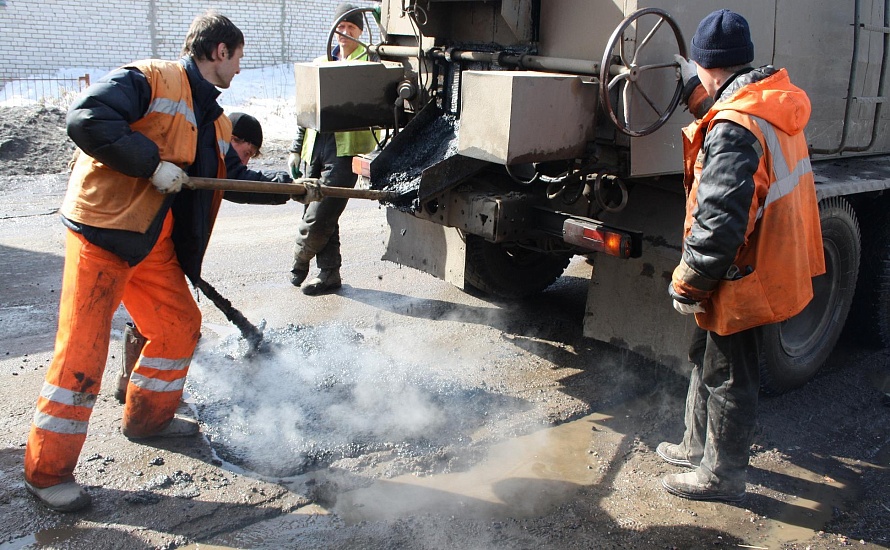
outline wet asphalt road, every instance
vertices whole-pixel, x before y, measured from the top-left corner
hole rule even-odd
[[[204,277],[254,323],[264,326],[274,352],[250,361],[240,356],[236,330],[206,298],[199,301],[204,317],[204,333],[190,373],[187,401],[202,421],[202,439],[136,444],[119,435],[120,408],[111,396],[125,312],[119,311],[105,378],[76,475],[94,497],[94,505],[82,514],[60,515],[39,508],[24,490],[20,476],[24,445],[35,399],[52,352],[63,252],[62,229],[54,212],[64,192],[64,177],[0,178],[0,377],[0,434],[0,549],[39,547],[94,548],[283,548],[440,548],[739,547],[789,548],[886,547],[890,544],[890,503],[885,494],[890,466],[890,410],[879,403],[888,357],[880,351],[849,350],[837,355],[826,374],[800,392],[762,402],[760,427],[752,458],[751,496],[743,506],[687,502],[665,495],[657,481],[672,469],[658,462],[651,451],[660,440],[679,437],[685,378],[580,336],[589,267],[580,257],[550,290],[523,305],[503,304],[458,290],[427,275],[380,260],[386,236],[385,213],[376,203],[352,201],[342,219],[344,287],[336,294],[309,298],[288,282],[293,232],[302,205],[254,206],[224,203],[204,265]]]

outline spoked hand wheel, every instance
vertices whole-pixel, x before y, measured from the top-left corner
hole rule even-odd
[[[633,137],[645,136],[660,128],[668,119],[679,104],[684,83],[676,74],[677,65],[670,52],[664,53],[665,57],[671,55],[670,61],[643,65],[639,64],[644,57],[644,52],[650,44],[664,42],[663,34],[676,43],[677,53],[686,58],[685,41],[677,24],[671,16],[663,10],[649,7],[638,10],[625,18],[615,30],[608,42],[600,68],[600,95],[603,108],[620,132]],[[643,119],[645,127],[631,128],[631,106],[642,105],[634,96],[639,96],[652,113],[636,113],[633,119]],[[669,102],[652,100],[653,96],[665,96],[658,87],[676,81],[675,90]],[[620,85],[620,102],[622,110],[619,116],[617,103],[612,100],[613,90]],[[665,21],[669,28],[659,35]],[[652,51],[660,57],[663,53]]]
[[[354,8],[344,13],[333,22],[328,36],[326,52],[328,61],[334,61],[333,52],[333,47],[338,44],[340,39],[352,41],[366,48],[369,52],[369,57],[373,57],[376,53],[375,47],[386,40],[386,35],[377,17],[377,12],[379,8]],[[338,30],[338,26],[349,17],[355,14],[361,14],[364,19],[364,29],[361,36],[355,38]],[[374,34],[369,23],[373,21],[378,29],[378,42],[374,41]],[[365,36],[367,36],[367,42],[364,42]]]

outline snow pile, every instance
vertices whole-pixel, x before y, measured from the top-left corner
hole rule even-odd
[[[223,91],[219,100],[227,112],[241,111],[252,115],[262,122],[265,137],[272,139],[292,139],[296,118],[294,77],[293,66],[288,63],[263,68],[244,70],[235,77],[230,88]],[[0,107],[16,107],[44,105],[66,109],[76,93],[78,79],[86,75],[92,83],[107,73],[108,69],[92,68],[65,68],[51,74],[37,75],[24,79],[7,82],[0,89]]]

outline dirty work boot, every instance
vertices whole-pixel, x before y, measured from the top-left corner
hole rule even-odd
[[[339,269],[322,269],[318,275],[307,283],[302,288],[302,292],[307,295],[316,295],[325,293],[340,288],[342,285]]]
[[[295,265],[290,272],[290,278],[291,284],[295,286],[300,287],[307,277],[309,272],[309,265],[307,264],[305,268],[301,265]]]
[[[666,462],[673,465],[691,468],[695,467],[689,460],[686,452],[681,444],[673,444],[666,442],[662,442],[656,447],[656,454]]]
[[[91,497],[80,485],[75,482],[68,482],[44,488],[38,488],[25,481],[24,483],[27,490],[49,508],[56,511],[63,512],[73,512],[81,509],[87,506],[91,503]]]
[[[709,481],[707,477],[699,468],[690,472],[675,474],[670,474],[662,478],[662,486],[670,493],[683,498],[694,500],[710,500],[732,502],[739,502],[745,497],[745,487],[744,482],[738,483],[717,483]]]
[[[146,436],[133,436],[128,434],[126,430],[122,428],[122,432],[124,436],[133,441],[137,441],[158,438],[169,438],[193,436],[199,432],[199,425],[195,420],[187,418],[174,417],[172,421],[163,429],[157,433]]]

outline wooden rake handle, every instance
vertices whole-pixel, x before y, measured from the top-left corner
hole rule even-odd
[[[296,180],[292,183],[281,183],[243,180],[190,177],[189,182],[184,185],[188,188],[194,189],[227,191],[302,195],[306,194],[306,187],[302,182],[318,183],[318,179],[312,178],[304,178]],[[399,198],[401,194],[389,191],[332,187],[321,185],[320,189],[323,197],[351,198],[384,201],[393,201]]]

